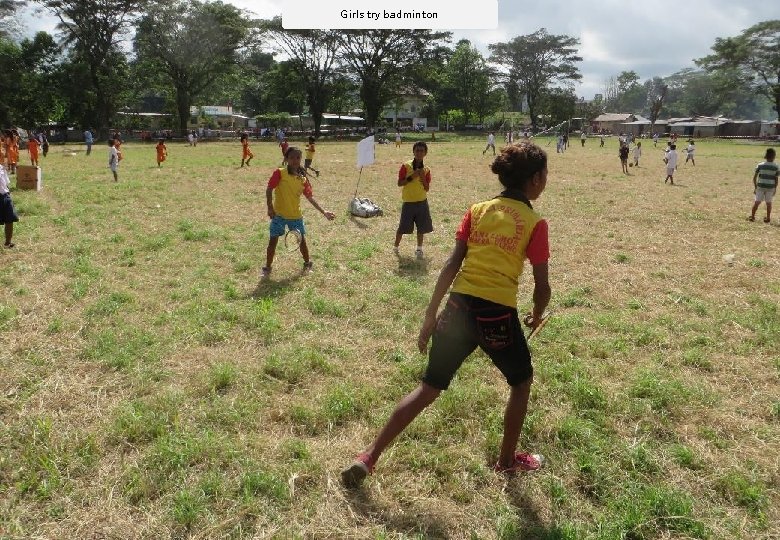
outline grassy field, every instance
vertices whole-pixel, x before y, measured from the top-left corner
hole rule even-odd
[[[384,218],[351,219],[345,210],[356,188],[355,143],[320,143],[315,162],[323,176],[313,180],[316,200],[339,216],[331,223],[302,201],[315,271],[303,277],[299,253],[279,250],[271,281],[259,282],[269,232],[263,190],[280,153],[272,143],[254,143],[252,168],[239,169],[240,144],[169,145],[169,160],[157,170],[153,145],[125,144],[119,183],[112,183],[104,145],[87,157],[76,147],[55,147],[43,161],[44,191],[12,193],[19,214],[14,249],[0,251],[0,538],[237,538],[768,539],[780,536],[780,211],[771,225],[747,222],[752,196],[751,174],[765,146],[697,140],[696,166],[680,164],[674,188],[663,183],[662,148],[645,141],[641,166],[621,175],[615,138],[602,149],[594,138],[559,155],[551,143],[548,187],[535,206],[550,222],[553,319],[533,343],[536,377],[521,447],[548,456],[545,470],[509,481],[493,473],[508,388],[484,355],[474,355],[442,397],[389,449],[361,491],[340,489],[338,471],[372,438],[399,399],[418,382],[426,361],[415,349],[418,327],[438,272],[452,247],[455,229],[468,205],[499,192],[480,139],[431,143],[428,161],[434,174],[430,196],[435,232],[426,239],[426,260],[415,261],[412,237],[405,237],[399,258],[391,250],[401,202],[395,179],[400,161],[411,158],[411,145],[377,147],[377,163],[363,171],[359,192],[385,208]],[[520,309],[530,308],[531,278],[521,280]]]

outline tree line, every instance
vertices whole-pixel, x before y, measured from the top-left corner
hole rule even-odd
[[[260,20],[222,1],[82,0],[36,0],[39,9],[52,13],[60,20],[54,36],[41,31],[33,39],[14,40],[14,1],[0,0],[0,68],[6,76],[0,79],[0,125],[36,126],[52,122],[91,126],[105,134],[119,110],[137,111],[152,107],[171,113],[181,133],[186,131],[192,104],[229,103],[250,115],[280,112],[310,114],[319,133],[325,111],[345,114],[360,108],[369,127],[381,125],[383,109],[398,105],[405,94],[427,95],[421,117],[450,119],[456,124],[483,124],[500,111],[526,111],[535,130],[539,123],[554,124],[575,116],[590,119],[605,111],[643,113],[656,120],[662,109],[667,116],[714,115],[756,117],[771,109],[780,114],[780,20],[764,21],[733,37],[717,38],[710,55],[693,61],[695,66],[665,77],[654,77],[642,82],[635,71],[624,71],[605,81],[601,100],[585,101],[576,97],[574,86],[580,79],[577,37],[550,34],[544,29],[490,46],[486,57],[466,39],[452,44],[452,33],[428,30],[284,30],[280,18]]]

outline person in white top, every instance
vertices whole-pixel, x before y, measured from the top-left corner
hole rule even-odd
[[[668,150],[665,155],[664,162],[666,163],[666,167],[667,175],[665,179],[665,183],[670,180],[671,185],[674,185],[673,176],[677,165],[678,157],[675,144],[671,144]]]
[[[493,132],[490,132],[487,138],[487,143],[486,147],[483,151],[483,155],[485,154],[487,150],[492,148],[493,156],[497,155],[496,154],[495,147],[495,137]]]
[[[4,224],[5,240],[4,246],[7,248],[13,248],[15,244],[12,242],[13,230],[13,224],[19,220],[14,208],[10,193],[10,181],[4,166],[0,163],[0,222]]]
[[[118,183],[118,167],[119,157],[117,149],[115,146],[115,139],[109,139],[109,160],[108,165],[112,172],[113,173],[114,181]]]
[[[685,163],[686,163],[690,160],[692,163],[694,167],[695,165],[694,155],[695,151],[695,145],[694,141],[690,141],[689,144],[686,149],[687,154]]]
[[[581,141],[581,146],[584,147],[587,136],[584,130],[582,130],[580,139]]]
[[[637,143],[633,151],[633,157],[634,161],[633,165],[637,167],[639,166],[639,160],[642,154],[641,143],[642,142],[637,142]]]

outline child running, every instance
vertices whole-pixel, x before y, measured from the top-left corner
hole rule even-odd
[[[165,139],[161,138],[155,148],[156,148],[158,168],[161,168],[161,163],[165,161],[167,157],[167,148],[165,144]]]
[[[247,133],[241,133],[240,139],[242,146],[242,156],[241,167],[244,167],[245,163],[248,168],[250,162],[254,156],[249,147],[249,139]]]
[[[281,167],[285,167],[287,164],[287,152],[290,147],[288,142],[286,138],[282,138],[282,139],[279,143],[280,148],[283,156],[283,159]]]
[[[425,234],[433,232],[433,227],[427,197],[431,181],[431,173],[429,168],[425,166],[423,161],[427,153],[428,148],[426,142],[418,141],[413,146],[414,159],[401,165],[398,175],[398,186],[402,188],[402,204],[400,220],[395,239],[394,252],[398,256],[400,243],[403,235],[412,234],[416,225],[417,233],[417,242],[416,255],[417,259],[423,259],[423,252],[422,248]]]
[[[316,176],[319,178],[320,172],[311,166],[315,152],[315,139],[312,135],[308,139],[308,143],[305,148],[304,169],[309,171],[309,169],[313,170]]]
[[[542,467],[543,456],[515,451],[526,414],[533,375],[531,357],[517,312],[518,281],[527,257],[531,264],[534,278],[533,309],[523,320],[533,328],[540,324],[551,294],[548,276],[549,243],[547,223],[533,210],[531,202],[541,195],[547,184],[547,154],[530,140],[515,145],[503,148],[491,166],[504,189],[498,197],[472,205],[466,213],[456,233],[454,248],[438,278],[419,333],[417,346],[424,355],[432,335],[432,344],[425,373],[419,386],[399,402],[389,419],[373,441],[341,474],[343,484],[350,488],[359,486],[368,474],[372,473],[381,454],[412,421],[446,389],[462,364],[478,346],[487,354],[506,379],[511,391],[504,414],[504,431],[498,459],[493,468],[497,472],[510,474],[521,471],[531,471]],[[437,317],[438,308],[451,284],[452,288],[443,312]]]
[[[686,159],[685,163],[686,165],[688,161],[691,161],[693,166],[695,166],[695,158],[694,160],[695,154],[695,145],[694,141],[690,141],[689,144],[686,149]]]
[[[7,248],[12,248],[16,245],[12,241],[14,223],[20,221],[14,208],[10,193],[10,181],[5,169],[0,163],[0,222],[4,224],[5,241],[4,246]]]
[[[287,166],[275,170],[269,180],[266,191],[268,215],[271,219],[269,245],[268,243],[266,265],[262,268],[261,279],[267,279],[270,275],[279,237],[285,234],[285,229],[297,231],[301,238],[299,249],[303,258],[303,272],[309,272],[312,268],[313,264],[310,259],[300,205],[300,195],[305,196],[309,202],[329,220],[335,219],[335,214],[329,211],[323,210],[313,197],[312,188],[301,165],[302,151],[296,147],[290,147],[285,158]]]
[[[619,151],[619,157],[621,162],[622,172],[628,175],[628,165],[629,147],[627,143],[621,141]]]
[[[32,166],[36,168],[39,164],[39,142],[34,135],[30,135],[28,139],[28,150]]]
[[[778,184],[779,170],[778,166],[775,162],[776,152],[774,148],[768,148],[765,154],[765,160],[757,165],[753,178],[755,201],[751,212],[751,216],[747,219],[750,221],[755,221],[755,214],[762,201],[766,203],[766,214],[765,223],[770,223],[772,206],[772,201],[777,189]]]
[[[639,167],[639,160],[642,154],[641,143],[642,142],[637,142],[637,143],[633,151],[634,166]]]

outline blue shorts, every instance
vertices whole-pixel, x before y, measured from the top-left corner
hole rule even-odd
[[[270,236],[273,238],[283,236],[287,229],[292,230],[296,230],[300,233],[302,237],[305,236],[305,228],[302,218],[294,219],[286,219],[277,215],[270,221]]]

